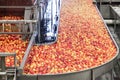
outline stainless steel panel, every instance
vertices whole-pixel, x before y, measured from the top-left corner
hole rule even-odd
[[[68,74],[64,74],[50,75],[38,75],[38,80],[91,80],[91,71],[89,70],[81,72],[80,72]]]
[[[93,77],[96,78],[104,74],[105,73],[106,73],[111,70],[112,70],[113,66],[114,66],[114,62],[115,60],[112,61],[104,65],[97,68],[93,69]]]
[[[18,80],[37,80],[37,75],[20,75],[22,76],[18,76],[17,79]]]
[[[103,18],[111,18],[112,16],[110,12],[110,8],[109,5],[101,5],[100,13],[101,12]]]
[[[110,6],[112,10],[116,15],[119,19],[120,17],[120,6]]]

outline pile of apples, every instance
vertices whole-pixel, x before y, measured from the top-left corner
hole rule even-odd
[[[27,47],[28,43],[28,41],[24,41],[21,39],[21,35],[13,35],[15,34],[11,35],[3,34],[5,35],[0,35],[0,52],[7,52],[11,54],[12,53],[16,53],[17,57],[16,55],[17,60],[17,64],[18,66],[21,62],[24,55],[24,53]],[[6,66],[14,66],[14,58],[12,57],[6,57]]]
[[[62,3],[60,15],[60,23],[58,35],[58,41],[54,44],[50,45],[36,46],[33,47],[28,58],[26,65],[24,69],[24,73],[29,74],[55,74],[62,73],[79,71],[94,67],[96,67],[105,63],[112,59],[116,54],[116,48],[112,40],[111,39],[109,34],[102,20],[97,11],[95,6],[92,4],[92,0],[62,0]]]
[[[7,35],[9,34],[0,34],[0,52],[1,52],[16,53],[17,57],[16,55],[17,59],[17,65],[21,65],[20,64],[24,55],[24,53],[27,47],[28,43],[28,41],[24,41],[21,39],[21,35],[13,34]],[[0,32],[2,32],[3,31],[3,27],[4,25],[4,32],[11,32],[11,28],[9,27],[14,27],[14,29],[15,32],[15,29],[17,29],[15,25],[16,24],[1,24],[0,27]],[[0,16],[0,20],[18,20],[22,19],[22,17],[14,16],[2,16],[1,18]],[[14,66],[14,59],[11,55],[10,57],[6,57],[6,66]]]
[[[31,50],[24,68],[24,73],[27,74],[55,74],[62,73],[79,71],[87,69],[101,65],[107,62],[113,58],[116,54],[116,48],[112,40],[111,39],[109,34],[102,20],[97,11],[95,6],[92,4],[92,0],[62,0],[62,3],[60,15],[60,22],[58,35],[58,39],[56,43],[51,45],[49,45],[33,46]],[[22,41],[20,37],[22,37],[19,35],[0,35],[0,52],[16,52],[19,63],[21,63],[22,59],[24,55],[24,52],[27,46],[28,42],[29,41]],[[7,66],[12,65],[12,59],[8,57],[7,62]]]

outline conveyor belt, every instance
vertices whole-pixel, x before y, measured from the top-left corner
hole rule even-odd
[[[110,70],[113,68],[114,61],[118,53],[118,48],[106,25],[105,24],[96,6],[92,4],[92,0],[86,0],[82,1],[78,0],[63,0],[61,8],[61,10],[60,17],[61,15],[60,22],[59,31],[58,36],[58,40],[56,44],[45,46],[41,46],[39,47],[35,46],[33,47],[28,59],[28,65],[27,62],[24,71],[25,73],[32,74],[39,74],[38,77],[39,78],[42,80],[48,80],[52,79],[57,80],[72,80],[76,78],[76,80],[78,79],[85,80],[93,80],[97,77]],[[90,60],[92,56],[90,57],[85,55],[92,55],[97,55],[97,58],[93,61],[91,60],[91,63],[87,63],[86,60]],[[99,42],[97,43],[104,44],[100,47],[99,44],[93,47],[94,46],[89,46],[93,43],[91,42],[95,43],[94,41]],[[105,57],[102,62],[100,57],[103,55]],[[101,61],[100,65],[99,63],[99,58]],[[98,47],[100,48],[100,50],[97,48],[97,50],[96,47]],[[79,56],[80,57],[75,57],[75,55]],[[79,64],[78,64],[76,64],[77,60]],[[87,64],[92,64],[88,66]],[[23,75],[24,77],[28,75]],[[63,69],[62,66],[65,66]],[[111,55],[111,57],[107,57]],[[34,56],[34,57],[32,56],[33,54]],[[79,67],[78,65],[79,65],[81,66]],[[71,68],[68,67],[72,66],[71,67]],[[35,77],[37,76],[35,75],[34,75]],[[82,54],[84,55],[80,55],[81,54]],[[94,65],[93,62],[95,63]],[[98,63],[97,61],[98,59]],[[49,69],[48,67],[49,65]],[[62,71],[61,69],[62,67]],[[59,79],[58,77],[59,75]]]

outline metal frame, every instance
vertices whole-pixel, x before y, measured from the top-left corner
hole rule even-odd
[[[3,24],[2,29],[3,29],[1,33],[0,31],[0,34],[25,34],[23,35],[28,34],[26,35],[31,34],[35,31],[35,27],[37,27],[34,25],[37,25],[39,17],[38,12],[39,11],[38,8],[39,8],[38,5],[38,0],[35,0],[34,3],[34,5],[28,6],[8,6],[10,5],[6,6],[0,6],[1,9],[9,9],[7,8],[12,9],[12,8],[15,9],[13,8],[17,9],[15,8],[20,9],[25,9],[24,12],[24,16],[23,14],[24,18],[23,20],[0,20],[0,23]],[[3,25],[7,23],[14,24],[15,24],[16,28],[17,26],[19,31],[17,32],[5,32],[4,30],[5,26]],[[28,32],[28,27],[30,30],[30,32]],[[20,14],[22,13],[17,13]]]
[[[33,5],[31,6],[0,6],[0,8],[19,8],[17,9],[23,8],[25,9],[24,18],[24,20],[0,20],[0,23],[3,24],[9,23],[16,24],[16,28],[17,26],[20,30],[17,32],[5,32],[4,29],[6,27],[2,26],[3,27],[3,31],[1,32],[0,33],[1,34],[23,34],[23,37],[27,35],[31,35],[32,33],[32,36],[28,45],[27,49],[26,49],[24,57],[22,63],[21,63],[19,68],[21,71],[21,69],[23,70],[24,65],[26,61],[27,57],[29,54],[31,48],[34,43],[35,45],[35,38],[37,34],[36,29],[37,31],[37,29],[38,24],[37,26],[39,18],[38,12],[39,13],[38,7],[39,8],[37,4],[38,0],[36,0],[34,4],[34,7]],[[15,72],[17,71],[16,68],[17,68],[15,65],[15,70],[12,69],[5,71],[5,61],[4,59],[6,58],[2,58],[3,62],[2,60],[2,65],[4,65],[0,67],[2,67],[2,71],[6,72],[4,75],[3,72],[0,72],[1,73],[3,77],[2,77],[3,79],[5,74],[6,80],[7,80],[8,74],[9,72],[9,74],[14,73],[12,77],[13,77],[13,80],[16,80],[16,74],[19,74]],[[13,54],[9,53],[5,54],[5,53],[2,54],[0,53],[1,56],[10,56]],[[29,27],[31,30],[29,33],[27,30]],[[34,18],[31,18],[31,14],[33,17]],[[23,25],[26,27],[21,27]],[[20,74],[22,74],[21,72]],[[16,57],[15,58],[16,60]]]
[[[16,53],[9,53],[1,52],[0,55],[1,61],[1,65],[0,69],[1,69],[0,75],[0,79],[3,79],[8,80],[8,76],[12,76],[11,75],[13,76],[13,80],[16,80],[16,69],[17,65],[16,67],[17,62],[16,57]],[[14,57],[14,67],[6,67],[5,62],[5,57],[7,57],[10,56]]]
[[[114,25],[114,32],[119,33],[117,32],[116,32],[117,24],[120,24],[120,9],[119,5],[117,6],[113,6],[111,5],[110,7],[112,12],[114,13],[114,23],[113,21]]]

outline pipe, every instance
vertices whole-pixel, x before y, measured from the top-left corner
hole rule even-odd
[[[116,24],[114,23],[119,24],[120,24],[120,21],[118,20],[105,20],[103,21],[107,24]]]
[[[38,21],[36,20],[0,20],[0,23],[36,23]]]
[[[20,69],[23,70],[25,64],[27,59],[32,46],[33,46],[33,44],[35,40],[35,38],[37,34],[37,32],[34,32],[32,36],[28,46],[25,52],[25,54],[23,58],[22,63],[20,65]]]
[[[31,33],[29,32],[0,32],[0,34],[32,34],[32,31]]]
[[[0,6],[0,8],[26,8],[27,7],[34,8],[34,6]]]

